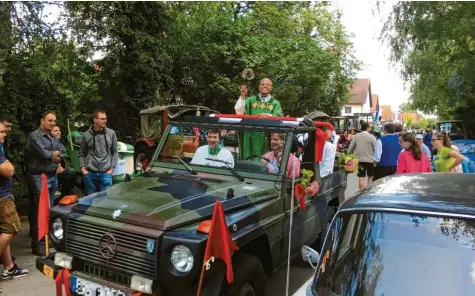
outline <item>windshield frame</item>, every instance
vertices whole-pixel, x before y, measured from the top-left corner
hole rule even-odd
[[[185,170],[182,164],[171,163],[158,160],[160,154],[170,133],[172,126],[180,126],[206,128],[239,130],[240,131],[254,131],[286,133],[286,139],[284,147],[281,166],[278,173],[274,174],[265,174],[236,170],[244,178],[264,180],[279,182],[283,182],[285,176],[287,163],[292,145],[292,140],[296,129],[292,127],[258,126],[251,126],[235,124],[226,124],[220,123],[216,124],[212,123],[182,122],[173,121],[169,123],[161,137],[152,159],[152,166],[151,170],[158,168],[172,169]],[[222,167],[211,167],[189,164],[188,165],[196,171],[196,172],[229,176],[235,176],[226,166]]]
[[[333,218],[329,226],[320,251],[320,259],[315,270],[316,270],[311,283],[311,294],[317,296],[322,296],[316,292],[318,280],[317,280],[320,268],[324,260],[324,255],[328,250],[330,232],[332,231],[339,218],[344,218],[344,216],[349,216],[357,214],[379,213],[388,214],[395,214],[419,216],[425,216],[435,218],[463,219],[468,220],[475,220],[475,214],[471,215],[467,214],[458,214],[427,210],[421,210],[401,209],[385,207],[359,207],[355,208],[348,208],[339,210]],[[358,234],[361,229],[357,229]],[[352,238],[356,235],[352,234]]]

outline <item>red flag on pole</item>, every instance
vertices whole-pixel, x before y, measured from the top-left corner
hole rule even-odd
[[[48,189],[47,178],[45,174],[41,174],[42,186],[40,195],[39,199],[38,212],[38,241],[48,234],[49,230],[49,193]]]
[[[204,266],[203,264],[197,295],[200,295],[202,282],[205,269],[209,269],[210,262],[214,262],[215,259],[222,259],[226,265],[226,274],[228,283],[233,283],[233,272],[231,255],[231,251],[236,251],[239,249],[233,241],[225,220],[224,213],[221,202],[217,199],[214,209],[205,252],[204,261]]]

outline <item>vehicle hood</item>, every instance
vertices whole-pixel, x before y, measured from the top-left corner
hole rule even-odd
[[[131,181],[118,184],[105,191],[94,194],[80,199],[78,203],[71,208],[73,212],[89,215],[161,230],[170,230],[191,223],[211,218],[216,200],[221,200],[224,211],[262,202],[277,197],[279,193],[274,182],[268,181],[252,180],[252,183],[241,182],[237,178],[223,179],[210,174],[200,174],[195,175],[170,172],[150,172]],[[233,192],[232,199],[226,196]]]

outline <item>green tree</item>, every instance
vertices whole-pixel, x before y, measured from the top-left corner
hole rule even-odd
[[[409,128],[413,127],[412,126],[412,118],[409,116],[405,116],[407,117],[404,117],[405,126]]]
[[[436,119],[428,118],[427,121],[427,128],[435,128],[437,121]]]
[[[392,61],[402,64],[402,75],[409,85],[412,93],[412,103],[414,107],[426,113],[437,113],[441,119],[457,118],[463,119],[470,125],[475,125],[475,117],[473,113],[475,105],[475,60],[473,56],[475,52],[475,21],[475,5],[470,2],[399,2],[393,6],[392,12],[385,25],[381,36],[389,44],[392,54]]]
[[[69,25],[72,30],[75,41],[91,60],[98,51],[103,53],[104,57],[96,61],[99,70],[97,77],[99,92],[98,96],[92,96],[81,101],[79,109],[82,114],[90,114],[96,108],[104,109],[108,112],[110,120],[109,124],[117,130],[120,136],[126,133],[134,134],[140,125],[138,113],[141,109],[152,106],[155,101],[157,92],[163,89],[167,89],[167,85],[173,82],[169,75],[171,65],[169,55],[166,49],[166,41],[170,39],[169,28],[170,18],[166,11],[167,3],[157,2],[67,2],[66,6],[68,14]]]
[[[12,3],[3,1],[0,4],[0,88],[4,86],[3,76],[6,70],[8,63],[8,59],[10,55],[11,47],[11,15]]]
[[[422,129],[426,129],[428,126],[427,119],[422,117],[418,120],[418,128]]]
[[[401,104],[400,103],[399,110],[401,112],[414,112],[416,110],[412,104],[410,103],[412,102],[405,102]]]
[[[225,2],[194,2],[171,4],[175,21],[171,35],[176,37],[169,46],[178,51],[173,55],[174,63],[175,83],[172,92],[190,103],[200,102],[211,107],[227,112],[233,112],[233,105],[239,93],[239,86],[243,83],[240,73],[244,67],[251,67],[256,74],[256,79],[249,84],[251,91],[256,92],[259,80],[265,77],[272,78],[274,85],[273,95],[281,100],[286,114],[299,115],[319,109],[332,114],[338,114],[342,106],[349,99],[348,86],[354,76],[359,64],[353,56],[351,44],[339,20],[339,12],[330,13],[326,4],[320,3],[277,2],[255,2],[251,3]]]

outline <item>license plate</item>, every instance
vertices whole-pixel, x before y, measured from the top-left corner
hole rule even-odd
[[[126,293],[123,291],[105,286],[97,283],[74,276],[71,279],[71,290],[80,296],[84,295],[91,296],[126,296]]]
[[[51,278],[54,278],[54,272],[53,268],[50,267],[46,265],[44,265],[43,268],[43,273]]]

